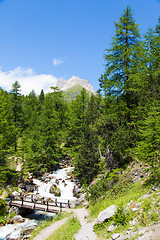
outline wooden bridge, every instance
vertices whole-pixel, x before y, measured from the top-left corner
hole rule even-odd
[[[58,201],[56,198],[51,201],[45,200],[45,198],[37,199],[35,199],[34,195],[30,195],[32,196],[17,196],[19,197],[10,196],[10,198],[9,205],[12,206],[33,210],[38,210],[48,212],[57,213],[61,212],[63,208],[68,207],[70,208],[70,204],[69,200],[65,201]]]

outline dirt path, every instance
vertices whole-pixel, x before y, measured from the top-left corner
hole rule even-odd
[[[57,221],[53,223],[49,226],[42,230],[41,231],[41,232],[34,237],[33,240],[44,240],[46,239],[65,223],[68,218],[65,218],[65,219]]]
[[[94,227],[95,222],[87,222],[88,211],[84,208],[79,208],[81,209],[66,209],[67,212],[71,212],[72,211],[77,217],[80,222],[81,226],[81,228],[78,233],[74,236],[76,240],[95,240],[97,239],[96,235],[93,230],[93,225]],[[54,231],[55,231],[64,224],[68,218],[64,218],[66,219],[60,220],[52,224],[48,227],[44,229],[37,235],[35,237],[33,240],[43,240],[47,239],[50,235],[54,233]]]
[[[78,233],[74,236],[76,240],[96,240],[97,238],[97,237],[93,230],[93,225],[94,227],[95,222],[87,222],[88,211],[84,208],[79,208],[81,209],[74,209],[73,211],[76,215],[80,222],[81,226],[81,228]]]

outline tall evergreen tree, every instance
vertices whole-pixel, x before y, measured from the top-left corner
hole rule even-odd
[[[22,127],[22,103],[21,98],[20,87],[21,87],[18,81],[16,81],[12,86],[11,93],[12,109],[12,111],[14,119],[15,127],[16,131],[15,138],[15,151],[17,151],[17,144],[18,136]]]
[[[132,83],[131,78],[132,74],[136,71],[137,57],[138,52],[137,47],[139,44],[140,34],[139,36],[138,24],[136,24],[133,18],[133,14],[129,6],[122,15],[118,23],[115,23],[116,32],[113,38],[112,47],[106,50],[105,58],[106,62],[106,70],[105,74],[101,76],[100,83],[101,88],[105,91],[106,96],[110,97],[111,96],[119,96],[123,94],[126,103],[127,121],[130,122],[131,120],[130,111],[132,103],[132,90],[131,92],[132,87]]]

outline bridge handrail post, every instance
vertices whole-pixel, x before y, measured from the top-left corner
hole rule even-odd
[[[68,200],[68,206],[70,209],[70,200]]]
[[[55,199],[55,206],[57,206],[57,199]]]
[[[38,200],[34,199],[34,207],[33,207],[35,210],[36,206],[36,201]]]
[[[31,202],[34,202],[33,197],[33,193],[31,196]]]
[[[44,205],[45,203],[45,198],[43,196],[42,201]]]
[[[62,212],[62,203],[60,201],[60,212]]]
[[[24,197],[22,195],[21,199],[22,201],[21,206],[23,206]]]
[[[48,202],[47,200],[47,212],[48,210],[48,206],[49,208]]]

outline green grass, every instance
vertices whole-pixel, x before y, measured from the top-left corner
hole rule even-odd
[[[118,205],[122,202],[126,204],[130,202],[131,200],[135,201],[147,192],[148,192],[148,187],[144,188],[139,181],[137,183],[133,185],[130,187],[127,186],[127,188],[124,187],[123,191],[122,191],[118,194],[116,191],[116,195],[112,189],[106,192],[106,194],[105,198],[102,198],[95,202],[96,203],[91,204],[89,208],[91,217],[96,218],[101,211],[102,211],[111,205]]]
[[[61,213],[57,215],[56,216],[52,221],[51,219],[45,220],[40,223],[37,228],[32,234],[32,236],[28,239],[31,240],[36,236],[36,235],[40,233],[41,230],[47,227],[51,224],[59,220],[61,220],[65,218],[66,217],[68,217],[72,214],[70,213]]]
[[[121,206],[121,207],[115,216],[107,222],[100,224],[95,224],[94,229],[99,239],[103,239],[110,238],[113,233],[119,232],[123,235],[130,226],[129,222],[136,218],[137,224],[133,228],[135,232],[141,227],[148,226],[153,223],[160,221],[159,210],[160,212],[160,208],[157,204],[160,202],[160,197],[158,193],[151,191],[153,186],[156,186],[160,179],[160,170],[158,169],[157,171],[153,172],[143,184],[139,181],[133,184],[134,183],[125,184],[121,181],[117,182],[110,190],[106,191],[105,196],[99,198],[95,201],[90,201],[89,209],[90,211],[90,216],[93,218],[97,218],[98,214],[105,209],[111,205]],[[112,233],[108,233],[107,230],[112,223],[118,225]],[[137,212],[133,212],[132,209],[138,202],[140,205]],[[140,199],[141,195],[142,196],[150,191],[150,196],[144,199]],[[129,206],[127,211],[124,210],[127,206],[127,204],[131,202],[132,199],[132,204]],[[123,213],[123,219],[122,217],[121,210]],[[126,216],[125,213],[126,212]]]
[[[74,236],[74,234],[78,232],[81,226],[80,223],[76,217],[72,217],[70,218],[69,218],[65,224],[60,227],[57,231],[48,238],[46,239],[49,240],[72,240]]]

